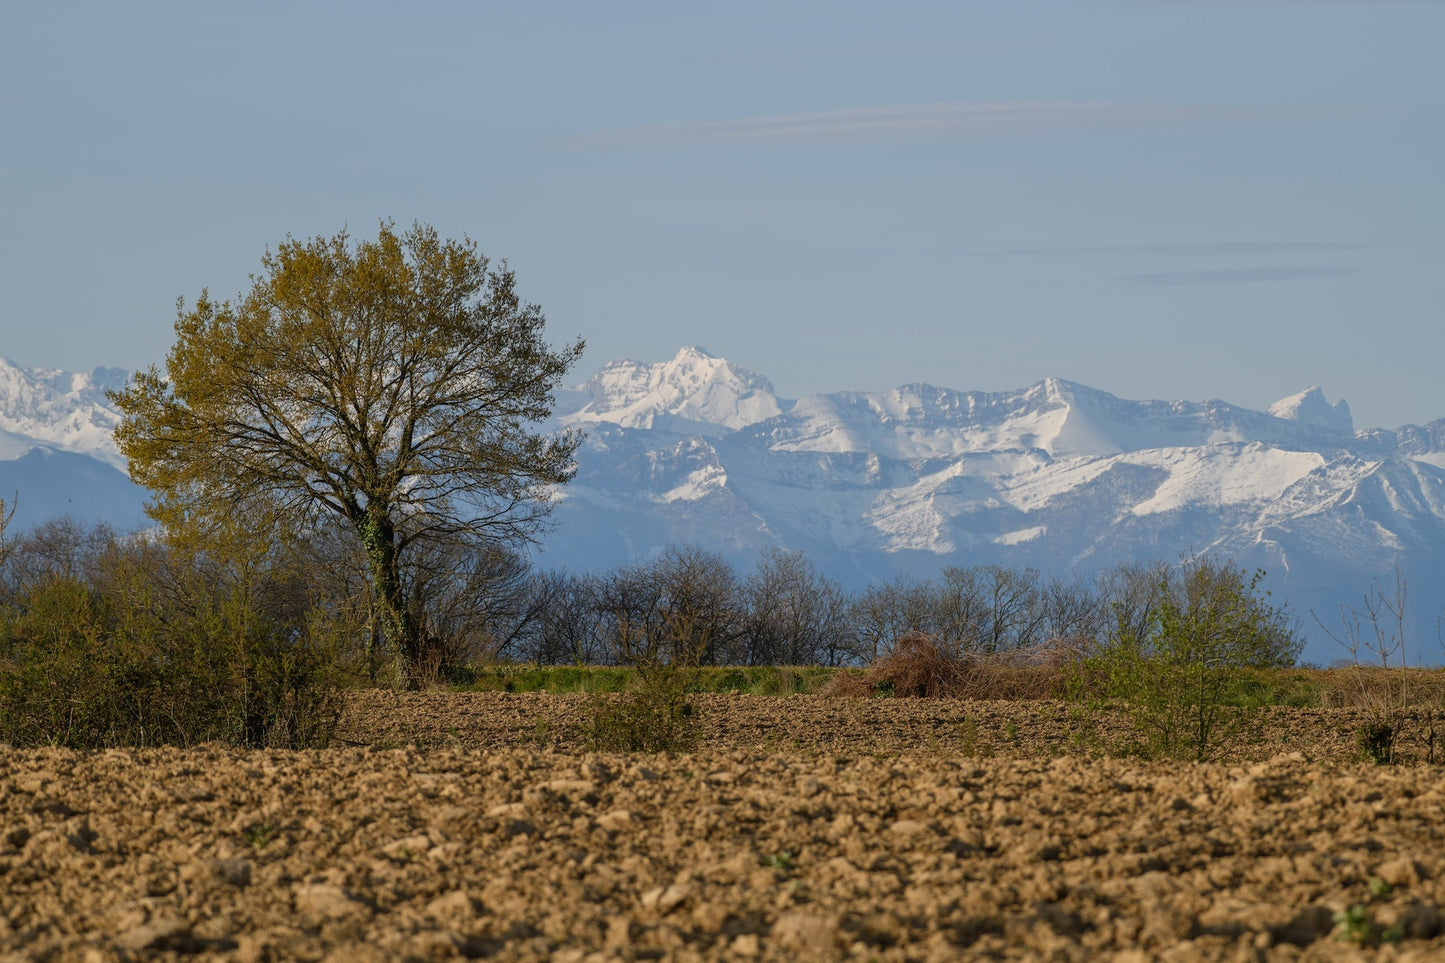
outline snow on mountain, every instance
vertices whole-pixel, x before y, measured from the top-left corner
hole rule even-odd
[[[993,563],[1035,567],[1046,575],[1089,574],[1115,564],[1207,552],[1267,571],[1277,598],[1291,602],[1310,635],[1312,610],[1326,618],[1400,564],[1411,581],[1412,617],[1429,658],[1439,659],[1432,633],[1445,581],[1445,419],[1389,430],[1354,430],[1348,407],[1312,387],[1259,412],[1218,401],[1135,401],[1052,377],[1013,392],[966,392],[916,383],[881,392],[833,392],[792,400],[779,398],[767,378],[696,348],[685,348],[665,362],[613,361],[575,390],[560,392],[552,424],[585,429],[575,480],[559,492],[555,523],[536,559],[542,565],[597,571],[686,541],[721,553],[744,571],[769,547],[803,550],[821,567],[855,587],[902,572],[933,576],[943,566]],[[112,368],[79,375],[0,364],[0,498],[18,490],[27,522],[58,514],[105,518],[124,528],[140,523],[144,493],[129,482],[109,434],[120,417],[103,394],[125,378]],[[1315,634],[1305,657],[1325,663],[1339,655]]]
[[[113,432],[121,417],[104,393],[124,386],[128,372],[114,368],[98,368],[89,373],[69,373],[50,369],[22,368],[0,357],[0,498],[16,508],[15,523],[19,528],[62,514],[85,520],[105,520],[124,528],[134,527],[143,517],[144,492],[127,478],[125,460],[114,445]]]
[[[114,445],[112,434],[121,417],[106,397],[105,391],[124,387],[128,372],[115,368],[98,368],[86,375],[39,368],[24,369],[0,356],[0,458],[18,458],[37,444],[51,445],[57,449],[89,454],[123,471],[126,463]]]
[[[562,421],[577,426],[605,422],[627,427],[715,435],[771,418],[781,412],[770,382],[755,373],[733,365],[696,347],[685,347],[669,362],[647,364],[622,360],[610,362],[591,380],[558,400],[576,406]]]
[[[1354,434],[1353,420],[1347,402],[1343,399],[1332,406],[1327,402],[1320,388],[1312,386],[1304,391],[1276,402],[1268,410],[1270,415],[1282,419],[1323,428],[1346,434]]]
[[[929,576],[945,565],[992,563],[1036,567],[1047,574],[1088,573],[1122,562],[1213,552],[1270,571],[1270,585],[1300,611],[1332,612],[1401,563],[1418,585],[1445,585],[1445,419],[1426,426],[1356,432],[1346,402],[1328,403],[1319,388],[1309,388],[1260,412],[1217,401],[1132,401],[1068,381],[1050,378],[1016,391],[981,393],[917,384],[882,392],[833,392],[791,401],[777,398],[767,380],[693,348],[665,363],[614,362],[558,407],[557,419],[590,432],[540,561],[592,570],[658,551],[667,543],[689,542],[720,551],[741,568],[752,566],[761,548],[803,549],[823,567],[855,585],[906,571]],[[1420,598],[1422,625],[1430,627],[1443,600]],[[1306,656],[1326,661],[1340,654],[1314,648]]]

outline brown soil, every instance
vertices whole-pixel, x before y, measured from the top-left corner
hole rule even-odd
[[[1352,959],[1363,949],[1331,920],[1335,912],[1362,906],[1358,937],[1391,937],[1371,953],[1402,959],[1445,959],[1445,769],[1429,766],[1379,768],[1354,762],[1354,717],[1341,711],[1276,713],[1230,763],[1195,765],[1087,758],[1074,753],[1067,711],[1054,704],[705,698],[703,748],[685,755],[601,755],[583,751],[585,705],[579,697],[432,694],[358,696],[342,735],[361,745],[316,752],[240,751],[217,747],[88,753],[0,748],[0,959],[540,959]]]

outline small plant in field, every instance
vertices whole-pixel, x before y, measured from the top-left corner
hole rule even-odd
[[[1369,908],[1363,904],[1355,904],[1348,909],[1334,913],[1332,918],[1336,926],[1336,940],[1351,942],[1363,947],[1376,947],[1384,943],[1398,942],[1403,936],[1403,927],[1398,924],[1383,928],[1376,923]]]
[[[257,823],[249,825],[242,830],[242,838],[251,846],[258,851],[262,850],[275,838],[278,828],[271,824]]]
[[[1376,721],[1361,726],[1358,732],[1358,744],[1363,754],[1376,765],[1388,765],[1395,763],[1395,744],[1398,734],[1398,727],[1390,722]]]
[[[987,758],[994,756],[993,747],[983,745],[980,740],[977,723],[971,719],[965,719],[957,723],[954,729],[954,737],[959,755],[967,757]]]
[[[1349,651],[1352,701],[1367,711],[1370,720],[1357,732],[1362,753],[1377,764],[1384,765],[1398,762],[1397,742],[1404,731],[1408,713],[1415,697],[1413,676],[1406,668],[1406,614],[1407,584],[1401,571],[1396,568],[1393,591],[1386,591],[1377,579],[1365,593],[1359,607],[1342,605],[1340,609],[1341,630],[1337,635],[1315,617],[1329,638]]]
[[[654,667],[639,675],[639,683],[633,690],[618,694],[597,694],[589,698],[590,716],[590,746],[605,751],[681,751],[694,747],[698,738],[700,721],[689,691],[689,674],[670,666]]]
[[[784,874],[789,873],[795,868],[792,853],[786,850],[764,856],[762,860],[763,866]]]
[[[1384,928],[1376,922],[1369,906],[1363,903],[1357,903],[1344,910],[1334,913],[1332,918],[1336,926],[1336,939],[1354,943],[1363,947],[1377,947],[1383,943],[1397,943],[1404,935],[1404,926],[1399,923]],[[1372,901],[1390,898],[1394,889],[1380,877],[1371,877],[1366,884]]]

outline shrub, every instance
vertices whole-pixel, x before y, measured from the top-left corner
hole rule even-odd
[[[953,695],[959,687],[966,668],[968,657],[932,636],[919,632],[910,632],[900,637],[894,644],[890,652],[877,658],[861,676],[849,673],[838,676],[828,694],[846,696],[891,696],[903,698],[934,698]]]
[[[955,698],[988,699],[1033,699],[1054,697],[1062,692],[1063,667],[1072,658],[1063,647],[1037,647],[982,656],[968,651],[960,644],[946,642],[934,636],[915,632],[902,635],[887,654],[877,659],[862,673],[841,672],[826,689],[827,694],[848,697]]]
[[[85,558],[87,575],[46,573],[19,581],[0,613],[0,739],[21,745],[54,744],[77,748],[171,744],[188,745],[212,739],[247,746],[309,747],[326,745],[339,718],[346,646],[357,630],[342,607],[312,601],[276,559],[244,564],[185,553],[140,539],[109,538]]]
[[[693,748],[699,736],[700,718],[690,692],[689,673],[671,665],[656,667],[637,676],[638,684],[630,690],[620,693],[596,693],[589,696],[588,711],[590,727],[589,745],[596,750],[634,752],[681,751]]]
[[[1269,604],[1269,593],[1261,590],[1262,570],[1249,577],[1231,564],[1207,558],[1188,560],[1178,572],[1154,569],[1155,587],[1147,592],[1132,590],[1134,596],[1149,597],[1127,614],[1116,604],[1115,632],[1071,673],[1070,690],[1085,731],[1091,730],[1091,713],[1114,700],[1123,701],[1134,731],[1107,750],[1206,761],[1246,731],[1253,710],[1235,705],[1248,670],[1291,664],[1300,647],[1288,611]]]
[[[1378,765],[1388,765],[1395,763],[1395,744],[1399,734],[1399,726],[1386,722],[1374,722],[1362,725],[1358,731],[1358,744],[1363,755]]]
[[[1358,606],[1341,605],[1339,634],[1328,629],[1316,614],[1315,619],[1327,636],[1347,650],[1348,702],[1365,709],[1369,721],[1357,732],[1362,755],[1379,765],[1398,762],[1397,743],[1406,731],[1412,704],[1426,695],[1421,676],[1406,669],[1406,618],[1407,584],[1401,569],[1395,569],[1393,589],[1388,591],[1377,579],[1372,582]],[[1434,761],[1434,712],[1428,713],[1427,743],[1429,760]]]

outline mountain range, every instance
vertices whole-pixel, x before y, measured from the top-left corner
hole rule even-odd
[[[98,368],[89,373],[71,373],[50,369],[22,368],[0,357],[0,498],[15,510],[14,525],[20,529],[49,518],[68,514],[85,522],[105,520],[124,530],[140,526],[145,520],[142,507],[146,492],[128,480],[125,458],[117,450],[112,436],[121,416],[105,395],[108,389],[124,387],[128,372],[115,368]]]
[[[1257,411],[1218,401],[1132,401],[1053,377],[1015,391],[983,393],[913,383],[885,392],[838,392],[782,399],[765,377],[691,346],[665,362],[611,361],[586,383],[558,394],[551,425],[585,430],[575,480],[560,492],[552,527],[535,554],[537,564],[579,570],[601,570],[685,541],[720,553],[746,572],[770,546],[800,551],[853,588],[903,572],[931,576],[944,566],[996,563],[1083,578],[1121,562],[1211,554],[1266,571],[1270,589],[1301,615],[1308,660],[1324,663],[1347,654],[1320,632],[1310,612],[1338,631],[1340,604],[1357,602],[1375,578],[1392,585],[1397,565],[1409,583],[1412,660],[1441,661],[1436,629],[1445,583],[1445,419],[1393,429],[1355,430],[1348,406],[1313,387]],[[0,359],[0,493],[19,492],[19,525],[60,513],[108,520],[123,528],[141,523],[143,492],[129,482],[109,434],[119,417],[103,393],[125,379],[115,368],[77,374],[21,368]]]
[[[853,586],[907,572],[926,577],[947,565],[999,564],[1035,567],[1048,576],[1090,575],[1119,563],[1210,553],[1267,572],[1266,586],[1296,611],[1309,641],[1304,658],[1325,664],[1347,654],[1318,628],[1313,612],[1338,634],[1340,604],[1357,604],[1374,579],[1392,587],[1397,565],[1410,587],[1413,658],[1440,661],[1436,628],[1445,582],[1445,419],[1389,430],[1356,430],[1346,402],[1330,403],[1316,386],[1282,399],[1261,412],[1218,401],[1132,401],[1053,377],[1015,391],[985,393],[914,384],[882,392],[840,392],[780,399],[767,379],[698,348],[685,348],[666,363],[611,362],[587,383],[558,397],[556,422],[587,430],[576,479],[563,493],[540,561],[578,570],[612,565],[684,540],[721,552],[745,571],[771,545],[803,551],[824,569]]]

